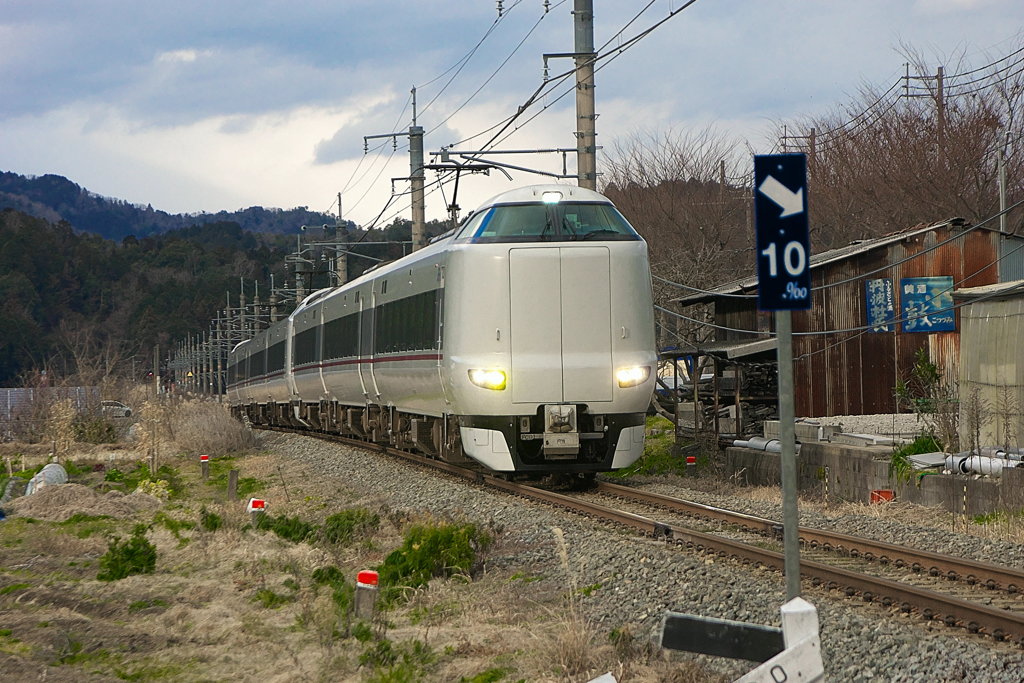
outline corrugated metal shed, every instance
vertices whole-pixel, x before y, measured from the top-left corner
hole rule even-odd
[[[984,226],[970,227],[956,219],[854,244],[812,256],[810,263],[813,292],[811,310],[793,312],[796,413],[807,417],[897,412],[894,387],[912,368],[917,349],[927,348],[931,359],[943,369],[947,377],[957,378],[959,361],[959,332],[952,331],[928,333],[906,331],[898,321],[889,332],[868,331],[865,282],[874,279],[889,279],[893,285],[897,320],[901,314],[899,286],[902,278],[951,277],[955,287],[970,287],[997,283],[1000,278],[1001,256],[1016,247],[1023,254],[1024,238],[1003,235]],[[757,293],[757,275],[728,283],[707,293],[686,296],[676,301],[680,306],[714,302],[714,324],[738,330],[767,330],[772,314],[758,312],[756,298],[736,298],[736,295]],[[757,336],[724,330],[719,338],[733,341],[750,340]]]
[[[1019,447],[1024,440],[1024,356],[1021,352],[1021,344],[1024,339],[1024,279],[1011,282],[958,290],[953,297],[961,305],[961,357],[959,379],[959,391],[962,413],[975,391],[983,411],[979,445]],[[967,424],[963,413],[960,424]]]

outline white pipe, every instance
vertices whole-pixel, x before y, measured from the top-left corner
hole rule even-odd
[[[1009,461],[1002,458],[996,458],[985,456],[959,454],[947,456],[945,460],[945,465],[947,470],[964,474],[972,473],[988,475],[996,477],[1000,476],[1004,467],[1014,467],[1019,466],[1013,461]]]

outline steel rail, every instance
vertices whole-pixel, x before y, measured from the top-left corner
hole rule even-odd
[[[682,528],[639,515],[552,491],[513,482],[499,476],[469,469],[391,447],[336,435],[274,427],[273,430],[323,438],[401,458],[497,489],[632,528],[656,538],[724,558],[733,557],[744,563],[784,571],[784,557],[781,553],[710,534]],[[844,590],[847,596],[861,595],[865,601],[878,601],[887,606],[897,605],[904,612],[916,612],[926,619],[939,619],[948,626],[958,626],[1002,640],[1010,640],[1024,646],[1024,613],[992,608],[926,589],[902,584],[892,580],[876,577],[805,559],[801,563],[801,577],[810,581],[812,585]],[[772,521],[751,516],[733,513],[748,520]],[[726,510],[693,504],[724,514]],[[636,494],[636,489],[625,488],[624,493]],[[602,482],[598,490],[611,486]],[[644,492],[645,497],[658,495]]]
[[[941,619],[947,626],[960,626],[972,632],[982,633],[1000,639],[1012,639],[1024,646],[1024,613],[997,609],[930,590],[805,559],[801,563],[801,576],[815,584],[831,589],[843,588],[848,596],[860,594],[866,601],[878,600],[887,606],[895,604],[907,613],[916,610],[925,619]],[[784,568],[784,556],[780,553],[709,534],[684,529],[642,516],[562,494],[500,480],[485,479],[488,485],[518,494],[527,494],[532,498],[556,504],[565,508],[611,521],[699,550],[737,558],[743,562],[772,568],[782,572]]]
[[[981,584],[990,589],[1001,589],[1013,594],[1024,590],[1024,571],[1012,568],[849,535],[833,531],[801,526],[799,530],[800,540],[813,548],[842,551],[852,556],[908,568],[920,572],[953,580],[962,580],[971,585]],[[616,484],[600,482],[596,490],[602,492],[720,521],[767,533],[777,533],[781,522],[744,514]]]

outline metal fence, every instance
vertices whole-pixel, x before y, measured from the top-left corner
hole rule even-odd
[[[70,399],[79,413],[97,409],[100,404],[100,387],[85,387],[0,388],[0,438],[10,439],[26,428],[30,431],[45,417],[46,408],[56,401]]]

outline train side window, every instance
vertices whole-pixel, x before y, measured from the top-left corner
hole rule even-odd
[[[297,366],[315,362],[317,359],[317,326],[303,331],[295,335],[293,346],[293,365]]]

